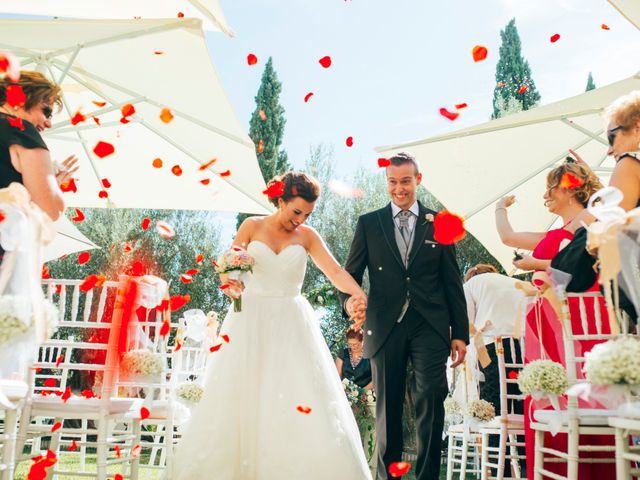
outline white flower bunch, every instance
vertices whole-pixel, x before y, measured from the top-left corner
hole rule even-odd
[[[640,341],[632,337],[624,337],[598,344],[585,354],[585,364],[584,369],[587,378],[592,384],[611,385],[615,384],[626,385],[640,385]]]
[[[176,394],[178,397],[195,404],[195,403],[199,403],[204,393],[204,390],[202,386],[194,382],[184,382],[178,386],[176,390]]]
[[[360,388],[353,382],[345,377],[342,382],[343,388],[346,394],[347,398],[352,405],[358,401],[360,394]]]
[[[26,333],[31,325],[31,304],[28,297],[20,295],[2,295],[0,298],[0,345],[14,338]]]
[[[163,369],[162,359],[156,354],[146,349],[136,349],[128,352],[124,355],[121,364],[123,371],[130,375],[149,376],[159,375]]]
[[[376,400],[375,396],[374,391],[370,389],[366,389],[366,393],[365,391],[367,402],[370,403],[374,403]]]
[[[569,386],[566,370],[561,364],[550,360],[536,360],[525,366],[518,376],[518,385],[522,393],[527,394],[539,393],[549,395],[562,395]]]
[[[482,399],[477,399],[472,401],[467,405],[466,412],[467,415],[478,419],[482,421],[489,421],[495,418],[495,409],[494,405],[487,401]]]
[[[444,406],[445,414],[451,415],[452,414],[460,414],[462,410],[460,405],[459,402],[452,397],[448,395],[444,402]]]

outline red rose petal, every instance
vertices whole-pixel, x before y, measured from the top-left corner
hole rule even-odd
[[[161,121],[168,124],[169,123],[173,120],[174,116],[169,108],[163,108],[161,112],[160,117]]]
[[[60,185],[60,188],[62,192],[70,192],[77,193],[77,187],[75,183],[75,179],[71,178],[68,182]]]
[[[231,175],[231,171],[229,170],[225,170],[227,171],[221,172],[220,171],[219,176],[223,177],[227,177]]]
[[[469,107],[468,106],[468,104],[463,102],[464,103],[456,104],[455,107],[458,110]]]
[[[178,12],[177,16],[178,18],[182,18],[184,17],[184,13],[182,12]]]
[[[200,180],[200,182],[201,184],[206,186],[207,185],[210,183],[210,179],[207,178],[205,179]]]
[[[456,120],[458,118],[460,114],[457,112],[451,112],[447,110],[447,109],[443,107],[444,108],[440,108],[439,113],[444,117],[452,121]]]
[[[79,222],[81,222],[85,220],[85,216],[83,212],[79,209],[77,208],[74,210],[76,211],[76,215],[72,218],[72,221]]]
[[[126,242],[123,247],[123,252],[126,253],[130,253],[133,249],[133,248],[131,244],[132,243]]]
[[[162,51],[154,51],[153,53],[156,55],[161,55],[165,53]]]
[[[84,115],[78,110],[75,114],[71,119],[71,123],[72,125],[76,125],[85,121],[86,121],[86,116]]]
[[[50,432],[51,430],[51,434],[52,433],[58,430],[62,427],[62,423],[59,421],[52,426]]]
[[[519,375],[519,372],[514,370],[513,370],[509,372],[508,377],[510,379],[518,379]]]
[[[7,117],[10,126],[19,129],[20,131],[24,131],[25,129],[22,118],[18,117],[12,118],[14,117]]]
[[[209,168],[211,165],[217,161],[217,158],[214,158],[209,161],[205,163],[200,165],[201,166],[197,169],[200,171],[203,171]]]
[[[472,50],[472,54],[474,62],[478,62],[482,61],[486,59],[488,54],[488,51],[486,47],[479,45],[475,45]]]
[[[329,56],[323,56],[319,61],[320,65],[326,69],[330,67],[332,63],[331,57]]]
[[[57,382],[56,379],[52,378],[48,378],[44,380],[43,385],[45,387],[53,388],[57,386]]]
[[[42,271],[42,279],[48,279],[50,278],[50,274],[48,266],[44,265],[43,264]]]
[[[97,397],[96,396],[95,393],[91,390],[85,389],[87,390],[83,390],[81,394],[83,397],[88,399]]]
[[[99,107],[104,107],[106,104],[106,102],[102,101],[92,101],[92,103]]]
[[[100,190],[98,194],[99,198],[108,198],[108,192],[105,190]]]
[[[383,168],[388,167],[390,164],[391,166],[391,161],[389,159],[385,158],[378,158],[377,163],[378,163],[378,167]]]
[[[26,100],[26,96],[21,86],[13,84],[6,87],[5,92],[6,103],[11,107],[21,107],[25,105]]]
[[[283,194],[284,196],[285,186],[284,182],[280,181],[272,181],[268,183],[268,187],[265,191],[261,192],[269,197],[267,198],[276,198],[281,197]]]
[[[134,115],[136,111],[134,106],[132,104],[128,103],[121,107],[121,112],[123,117],[125,118]]]
[[[149,218],[143,218],[141,225],[142,230],[145,231],[149,228],[151,221]]]
[[[156,229],[159,235],[166,239],[170,239],[174,237],[175,236],[175,232],[172,226],[167,223],[168,222],[161,221],[157,221],[156,225]]]
[[[65,404],[67,402],[71,396],[71,392],[70,387],[66,387],[65,391],[62,395],[61,398]]]
[[[159,158],[157,158],[153,160],[152,165],[155,168],[162,168],[163,165],[163,161]]]
[[[106,276],[102,275],[91,274],[85,278],[79,287],[81,291],[85,292],[85,293],[95,288],[102,286],[106,280]]]
[[[101,125],[100,120],[98,117],[94,116],[91,117],[97,125]]]
[[[578,178],[570,172],[565,172],[561,178],[559,185],[560,188],[574,189],[584,185],[584,181]]]
[[[63,355],[59,355],[56,360],[56,368],[58,368],[63,360],[64,360],[64,356]]]
[[[104,188],[110,188],[111,186],[111,185],[108,179],[104,178],[106,179],[102,179],[101,181]]]
[[[311,413],[312,409],[311,407],[302,405],[298,405],[296,408],[297,411],[304,414],[308,414]]]
[[[174,312],[178,310],[184,306],[189,302],[191,298],[190,295],[187,294],[182,296],[178,295],[174,296],[171,297],[169,302],[171,311]]]
[[[460,215],[443,210],[436,215],[434,222],[434,239],[439,243],[447,245],[453,244],[463,239],[466,234],[464,227],[464,220]]]
[[[114,153],[115,149],[113,145],[107,142],[99,141],[94,148],[93,151],[99,158],[104,158]]]
[[[121,447],[119,445],[115,445],[114,447],[115,453],[117,458],[121,458]]]
[[[181,176],[183,172],[182,171],[181,167],[178,165],[174,165],[171,170],[174,175],[177,176]]]
[[[353,137],[349,136],[346,140],[346,146],[348,147],[352,147],[353,145]]]
[[[79,265],[82,265],[86,263],[90,260],[90,253],[87,251],[80,253],[77,260]]]
[[[188,284],[192,282],[193,280],[192,276],[191,275],[183,274],[180,277],[180,279],[183,283]]]
[[[170,325],[169,321],[164,321],[159,332],[160,336],[164,336],[163,337],[168,335],[170,331]]]
[[[66,451],[71,452],[78,450],[78,446],[76,440],[74,439],[72,439],[72,442],[68,450]]]
[[[229,335],[225,334],[221,335],[220,336],[220,337],[224,342],[228,344],[230,341]]]
[[[186,271],[185,274],[190,275],[195,275],[199,273],[199,270],[197,269],[190,269]],[[196,259],[196,264],[197,262],[197,257]]]
[[[222,344],[218,344],[211,347],[210,347],[209,351],[212,353],[216,352],[221,348]]]
[[[140,420],[144,420],[148,418],[150,416],[150,412],[149,409],[143,406],[143,407],[140,408]]]
[[[197,253],[195,260],[196,264],[201,265],[202,265],[204,259],[204,255],[200,253],[198,255]]]
[[[610,27],[606,24],[602,24],[601,27],[601,29],[606,30],[610,30]]]
[[[411,468],[411,464],[407,462],[395,462],[389,465],[389,473],[392,477],[396,478],[401,477],[407,474]]]
[[[248,54],[247,57],[247,62],[249,66],[251,66],[257,64],[258,60],[257,56],[253,54]]]
[[[524,84],[519,88],[517,92],[518,94],[522,94],[526,92],[528,89],[528,85]]]
[[[311,97],[312,96],[315,94],[312,92],[310,92],[306,94],[304,98],[304,102],[307,103]]]
[[[557,42],[560,38],[560,34],[556,33],[550,37],[550,42],[553,43]]]

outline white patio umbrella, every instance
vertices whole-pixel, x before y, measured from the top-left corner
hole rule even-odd
[[[251,213],[269,213],[272,208],[262,193],[265,187],[252,142],[237,118],[213,67],[205,42],[200,20],[192,19],[150,20],[0,20],[0,49],[9,50],[20,57],[23,68],[40,70],[61,85],[64,93],[65,110],[53,117],[53,127],[43,134],[55,160],[75,153],[81,157],[81,168],[77,175],[77,192],[65,195],[69,206],[237,211]],[[100,142],[112,145],[116,152],[101,159],[93,151]],[[121,108],[129,103],[136,109],[126,124],[121,123]],[[80,110],[87,120],[73,126],[70,119]],[[173,119],[167,124],[160,117],[163,108],[169,108]]]
[[[638,28],[640,29],[640,1],[636,0],[608,0],[611,5],[615,8],[628,20]]]
[[[73,253],[87,250],[100,248],[79,231],[76,227],[64,214],[55,224],[57,234],[52,242],[43,249],[43,262],[47,262],[58,258],[64,255],[68,255]]]
[[[232,37],[233,33],[227,24],[219,0],[189,0],[185,1],[167,0],[67,0],[0,0],[0,13],[6,13],[73,18],[113,19],[156,18],[176,18],[180,12],[187,18],[201,18],[204,29],[221,31]]]
[[[386,157],[400,151],[408,151],[416,156],[421,166],[426,187],[448,209],[464,216],[466,229],[477,238],[508,272],[512,271],[513,249],[502,244],[495,228],[494,203],[503,196],[510,194],[516,195],[516,204],[510,208],[510,221],[517,231],[547,231],[556,220],[544,207],[542,197],[546,187],[546,176],[549,170],[564,160],[570,149],[576,150],[598,174],[603,183],[607,184],[614,161],[606,156],[607,144],[602,115],[603,109],[616,98],[640,87],[640,73],[631,78],[560,101],[447,134],[407,143],[382,147],[376,150]]]

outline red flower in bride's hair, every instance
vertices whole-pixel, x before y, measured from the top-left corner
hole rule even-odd
[[[439,243],[447,245],[453,244],[463,239],[466,234],[464,227],[464,219],[460,216],[454,213],[444,210],[437,214],[434,221],[434,239]]]
[[[264,194],[268,196],[268,198],[275,198],[280,197],[284,195],[285,185],[283,181],[271,181],[268,185],[266,190],[262,192]]]
[[[410,470],[411,464],[407,462],[395,462],[389,465],[389,473],[392,477],[396,478],[401,477],[407,474]]]
[[[559,185],[560,188],[574,189],[584,185],[585,182],[569,172],[565,172],[562,176]]]

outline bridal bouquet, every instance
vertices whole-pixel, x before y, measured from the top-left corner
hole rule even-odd
[[[342,380],[343,388],[357,420],[359,424],[370,416],[369,405],[375,402],[375,397],[372,391],[365,388],[360,387],[352,381],[346,378]]]
[[[121,364],[122,370],[130,376],[133,377],[151,377],[159,375],[163,369],[163,364],[160,356],[146,349],[136,349],[128,351],[123,357]]]
[[[632,337],[624,337],[598,344],[585,354],[586,359],[584,368],[587,378],[592,384],[603,385],[629,385],[633,386],[640,385],[640,342]]]
[[[518,377],[518,385],[522,393],[531,395],[535,397],[548,396],[558,396],[563,394],[569,385],[566,371],[562,365],[556,362],[549,360],[536,360],[526,365],[520,373]]]
[[[481,421],[492,421],[496,414],[494,404],[482,399],[478,399],[472,401],[468,404],[465,412],[467,416],[473,417]]]
[[[232,248],[221,255],[218,260],[216,270],[217,274],[227,274],[229,279],[240,281],[244,281],[248,273],[253,271],[255,260],[247,251],[234,245]],[[240,312],[242,308],[242,299],[240,294],[234,301],[234,312]],[[229,288],[224,285],[220,288]]]

